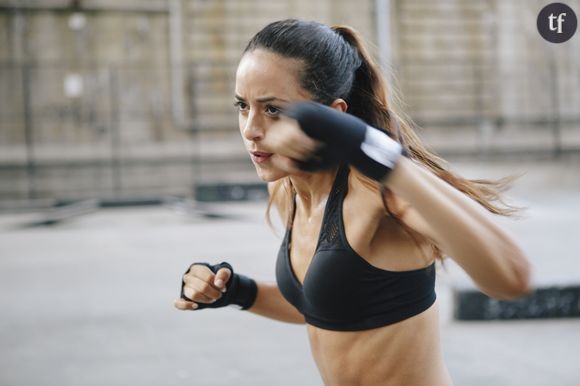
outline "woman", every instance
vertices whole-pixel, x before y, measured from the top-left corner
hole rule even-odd
[[[241,134],[259,176],[269,183],[270,200],[288,226],[276,263],[277,285],[259,282],[235,273],[229,264],[194,263],[182,278],[182,298],[176,301],[176,307],[182,310],[223,307],[232,303],[259,315],[292,323],[306,323],[313,355],[325,385],[452,385],[441,355],[437,304],[434,290],[436,258],[451,257],[467,272],[482,291],[498,299],[508,299],[529,293],[529,263],[519,247],[494,221],[492,214],[509,215],[513,210],[497,203],[502,182],[470,181],[452,174],[442,165],[443,161],[427,151],[409,126],[388,106],[385,84],[376,65],[371,60],[356,33],[349,27],[330,27],[314,22],[286,20],[269,24],[250,41],[237,68],[235,96]]]

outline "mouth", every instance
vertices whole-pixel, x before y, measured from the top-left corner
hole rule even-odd
[[[257,151],[251,151],[250,153],[252,161],[259,164],[265,162],[270,159],[270,157],[274,154],[272,153],[263,152]]]

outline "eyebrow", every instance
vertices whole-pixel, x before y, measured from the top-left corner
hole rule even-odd
[[[288,103],[290,103],[290,101],[285,99],[273,96],[267,96],[259,98],[256,99],[258,102],[263,103],[274,101],[276,100]],[[245,101],[245,99],[240,96],[236,94],[235,97],[236,99],[241,101]]]

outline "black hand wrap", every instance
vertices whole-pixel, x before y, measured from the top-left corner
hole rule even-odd
[[[341,163],[342,158],[343,158],[337,148],[332,146],[324,145],[311,157],[305,161],[298,161],[298,166],[303,170],[312,172],[331,168]]]
[[[246,310],[252,306],[257,296],[257,285],[254,280],[243,275],[234,273],[232,266],[227,261],[216,265],[212,265],[203,262],[199,262],[191,265],[185,273],[186,275],[194,265],[202,265],[207,267],[215,274],[222,268],[227,268],[231,271],[231,275],[226,285],[226,292],[221,295],[223,296],[213,303],[208,304],[196,302],[198,309],[211,308],[221,308],[232,304],[240,306],[242,310]],[[193,301],[185,296],[184,291],[185,282],[182,281],[180,297],[186,301]]]
[[[338,163],[342,159],[347,161],[365,175],[377,181],[382,181],[394,167],[403,152],[402,146],[388,136],[385,132],[370,126],[360,119],[347,113],[343,113],[324,105],[313,102],[297,102],[284,111],[284,114],[296,120],[304,132],[309,136],[324,143],[325,146],[310,159],[299,163],[300,167],[304,170],[310,171],[322,169]]]

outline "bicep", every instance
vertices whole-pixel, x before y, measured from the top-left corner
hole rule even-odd
[[[391,192],[389,194],[385,194],[385,204],[387,204],[393,213],[407,226],[425,238],[430,242],[438,246],[436,240],[437,240],[436,233],[431,226],[418,211],[407,202],[398,196]]]

